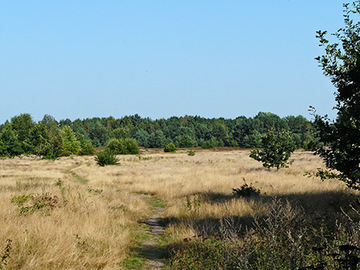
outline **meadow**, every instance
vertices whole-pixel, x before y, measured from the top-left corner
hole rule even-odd
[[[53,161],[27,156],[0,160],[0,269],[147,269],[145,256],[141,256],[138,251],[143,238],[150,237],[145,222],[151,216],[158,205],[164,208],[160,222],[165,229],[158,244],[166,249],[168,255],[161,259],[167,264],[163,268],[184,269],[184,265],[189,265],[189,269],[205,269],[195,263],[191,255],[184,256],[188,243],[212,241],[210,246],[217,241],[229,243],[228,239],[242,239],[236,247],[240,251],[251,231],[264,225],[270,228],[268,216],[284,213],[280,220],[288,222],[286,226],[301,227],[311,223],[312,232],[326,228],[332,229],[339,225],[338,220],[345,217],[355,219],[349,209],[349,204],[356,201],[357,193],[347,188],[342,182],[335,180],[323,181],[303,174],[324,167],[320,159],[309,152],[296,151],[291,158],[295,161],[289,168],[267,170],[260,163],[249,158],[249,150],[234,149],[196,150],[195,156],[188,156],[188,150],[180,150],[176,153],[166,153],[142,149],[140,155],[119,156],[120,165],[99,167],[92,156],[78,156],[62,157]],[[245,184],[259,193],[252,196],[236,196],[232,188],[239,188]],[[245,259],[253,258],[253,254]],[[218,265],[214,269],[223,268]]]

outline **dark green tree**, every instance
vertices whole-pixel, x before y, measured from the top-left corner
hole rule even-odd
[[[61,156],[63,147],[63,140],[62,138],[60,129],[55,126],[52,126],[46,130],[47,138],[45,145],[38,154],[42,155],[45,159],[55,159]]]
[[[92,144],[90,140],[81,140],[80,143],[80,148],[79,155],[93,155],[95,153],[95,149]]]
[[[149,140],[149,135],[147,131],[143,129],[139,129],[134,135],[134,139],[136,139],[136,140],[140,146],[147,147],[149,147],[148,138]]]
[[[251,151],[250,157],[258,161],[262,162],[264,167],[269,168],[274,167],[278,169],[282,167],[288,167],[289,162],[288,161],[292,153],[296,147],[294,142],[290,133],[286,131],[276,131],[272,129],[262,137],[262,143],[263,147],[260,151],[259,149]]]
[[[338,178],[346,183],[350,187],[356,189],[360,189],[360,24],[359,20],[360,10],[360,1],[356,1],[351,4],[344,4],[344,26],[332,35],[335,36],[336,42],[331,43],[327,38],[326,31],[317,31],[317,37],[320,43],[325,49],[325,54],[316,58],[325,75],[329,78],[337,90],[335,93],[337,116],[335,121],[330,121],[327,116],[320,116],[314,111],[315,119],[314,124],[318,135],[318,139],[323,144],[317,149],[317,153],[323,158],[328,169],[338,171],[327,173],[319,172],[320,176],[325,175]]]
[[[31,140],[32,142],[31,133],[35,125],[35,123],[32,119],[31,115],[26,113],[24,114],[20,114],[19,116],[15,116],[11,118],[12,128],[16,135],[17,135],[18,139],[21,144],[21,146],[25,153],[33,153],[34,151],[34,145],[32,145]]]
[[[252,130],[247,136],[246,134],[243,140],[244,145],[249,148],[258,148],[262,146],[262,136],[260,132],[256,130]]]
[[[13,131],[11,123],[7,123],[0,133],[0,156],[4,156],[13,157],[21,154],[24,152],[21,146],[21,144],[15,132]]]
[[[112,131],[110,135],[111,138],[121,139],[126,138],[130,138],[131,136],[130,131],[131,130],[127,127],[123,128],[117,128],[113,130]]]
[[[62,129],[61,133],[62,141],[62,151],[61,155],[66,156],[68,156],[72,154],[78,154],[80,150],[80,142],[77,140],[73,131],[69,126],[64,126]]]
[[[190,148],[196,146],[196,142],[195,138],[190,136],[191,135],[185,134],[184,135],[178,136],[176,137],[177,141],[176,140],[177,145],[181,148]]]
[[[148,139],[148,143],[149,147],[154,148],[162,148],[165,146],[166,142],[166,138],[161,130],[156,130],[155,132],[151,133]]]

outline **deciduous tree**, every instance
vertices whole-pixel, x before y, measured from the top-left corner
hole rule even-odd
[[[327,167],[335,172],[327,173],[319,172],[320,176],[327,176],[336,177],[344,182],[349,186],[355,189],[360,189],[360,24],[359,20],[360,10],[360,1],[356,1],[351,4],[344,4],[344,27],[341,28],[334,34],[336,41],[331,43],[328,39],[326,31],[318,31],[317,36],[321,46],[325,47],[325,54],[317,58],[322,69],[325,75],[329,77],[332,83],[337,90],[335,93],[337,116],[335,121],[330,121],[327,116],[320,116],[314,111],[315,119],[314,123],[319,136],[319,140],[322,144],[316,151],[324,160]]]
[[[252,158],[263,163],[263,166],[267,168],[275,167],[278,169],[282,167],[288,167],[289,162],[288,161],[292,153],[296,147],[294,142],[290,133],[286,131],[279,131],[271,130],[262,137],[262,143],[263,147],[260,151],[259,149],[251,151],[250,156]]]

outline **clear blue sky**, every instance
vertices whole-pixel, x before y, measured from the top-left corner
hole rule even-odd
[[[315,37],[315,31],[321,29],[333,32],[343,25],[342,12],[342,1],[318,0],[260,0],[256,1],[242,0],[215,1],[211,0],[126,0],[28,1],[0,0],[0,123],[20,113],[30,113],[36,121],[41,120],[44,114],[50,114],[58,120],[68,118],[106,117],[111,115],[116,118],[137,113],[142,117],[165,118],[172,116],[193,115],[232,118],[242,115],[249,117],[255,115],[260,111],[276,113],[280,116],[302,115],[310,119],[308,112],[309,104],[317,107],[319,113],[336,115],[331,109],[335,104],[333,93],[335,89],[323,74],[314,58],[323,53]]]

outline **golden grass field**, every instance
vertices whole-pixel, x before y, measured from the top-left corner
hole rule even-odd
[[[234,218],[240,223],[250,226],[253,218],[266,215],[272,196],[288,199],[293,206],[301,206],[307,215],[324,219],[337,212],[342,204],[346,204],[352,192],[347,189],[344,184],[336,180],[323,182],[318,179],[303,176],[306,171],[312,172],[323,166],[319,158],[308,152],[295,152],[291,158],[294,162],[291,168],[267,170],[260,163],[249,158],[249,150],[232,150],[226,151],[196,150],[196,156],[188,156],[187,151],[182,150],[175,154],[145,151],[140,156],[119,156],[121,165],[98,167],[93,156],[83,157],[64,157],[54,161],[42,160],[35,157],[26,157],[0,160],[0,258],[3,254],[8,239],[12,240],[10,256],[7,260],[7,269],[122,269],[122,263],[129,254],[135,243],[133,232],[151,213],[151,207],[143,198],[143,194],[154,196],[166,203],[164,217],[168,222],[165,232],[168,245],[205,230],[210,232],[216,229],[221,218]],[[232,194],[232,188],[237,188],[244,184],[243,178],[261,191],[261,197],[252,199],[235,198]],[[27,200],[21,201],[27,196]]]

